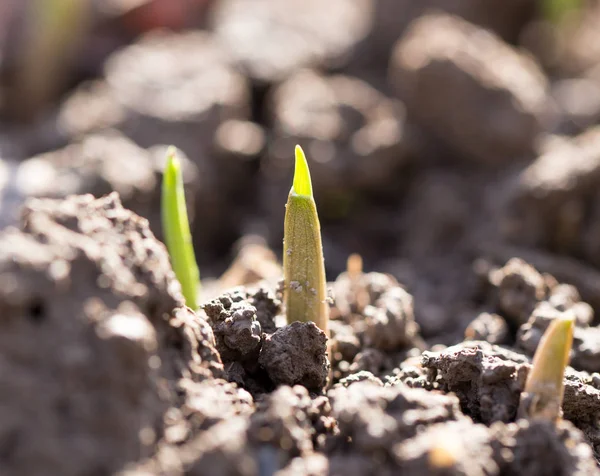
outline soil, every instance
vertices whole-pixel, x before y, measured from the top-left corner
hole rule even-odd
[[[12,116],[11,55],[0,66],[0,389],[0,475],[238,476],[470,475],[475,476],[600,475],[600,116],[600,54],[579,44],[596,44],[600,9],[591,1],[580,21],[549,31],[533,1],[398,1],[382,0],[290,1],[284,9],[277,0],[195,2],[185,23],[206,29],[183,32],[154,31],[133,39],[153,19],[130,10],[94,28],[62,97],[25,124]],[[292,176],[292,148],[298,142],[307,152],[320,217],[330,294],[330,336],[311,323],[287,322],[282,302],[280,257],[284,206]],[[161,238],[160,185],[167,144],[180,148],[194,244],[203,279],[200,310],[186,308]],[[555,424],[519,418],[517,411],[533,356],[547,325],[567,313],[575,317],[574,341],[566,376],[562,418]]]
[[[594,457],[600,450],[600,375],[587,372],[598,366],[597,328],[590,326],[592,309],[581,301],[574,287],[560,283],[518,259],[489,272],[485,301],[491,312],[475,320],[495,324],[475,326],[492,340],[512,341],[513,346],[503,347],[478,339],[437,350],[419,336],[411,295],[390,275],[350,270],[331,284],[341,298],[332,305],[331,369],[326,335],[312,323],[283,323],[277,289],[238,287],[205,304],[198,314],[185,308],[164,247],[151,233],[147,220],[123,208],[116,192],[96,200],[90,195],[27,201],[19,228],[10,228],[1,235],[0,275],[3,324],[2,345],[4,404],[1,464],[7,474],[200,474],[393,474],[399,470],[411,474],[599,474]],[[565,378],[564,420],[556,428],[546,423],[515,419],[533,353],[545,324],[568,310],[578,315],[572,362]]]

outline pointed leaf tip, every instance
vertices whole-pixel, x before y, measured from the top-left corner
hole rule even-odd
[[[522,417],[555,421],[560,417],[564,391],[564,373],[569,361],[569,357],[572,345],[575,319],[572,315],[554,319],[547,328],[541,339],[533,359],[533,364],[527,379],[524,391],[521,396],[518,414]]]
[[[177,156],[177,149],[173,146],[169,146],[167,149],[167,167],[169,168],[174,167],[172,168],[179,169],[180,167],[180,162],[178,157]]]
[[[312,197],[313,195],[310,173],[305,155],[302,149],[299,145],[296,145],[295,150],[295,170],[292,189],[295,194]]]
[[[542,337],[538,346],[533,362],[532,376],[531,383],[548,382],[552,382],[559,386],[562,382],[565,367],[568,365],[572,344],[575,320],[573,315],[569,315],[553,320]]]
[[[568,313],[568,315],[560,319],[557,325],[556,333],[554,338],[558,341],[557,345],[559,349],[564,357],[564,367],[568,366],[572,346],[575,323],[575,317],[572,313]]]
[[[171,146],[167,150],[167,154],[165,166],[163,174],[163,190],[166,194],[168,189],[172,188],[174,190],[179,182],[182,181],[181,175],[181,171],[180,162],[177,156],[176,152],[176,148]]]

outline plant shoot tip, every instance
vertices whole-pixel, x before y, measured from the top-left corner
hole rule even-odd
[[[167,164],[171,164],[178,168],[179,168],[180,162],[180,161],[177,155],[177,148],[171,145],[167,149],[166,156],[167,154]]]
[[[310,173],[305,155],[302,149],[299,145],[296,145],[295,150],[295,170],[292,189],[293,194],[311,197],[313,196]]]

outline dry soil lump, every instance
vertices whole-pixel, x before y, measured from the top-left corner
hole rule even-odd
[[[212,15],[211,25],[216,35],[231,54],[235,61],[251,78],[260,83],[272,83],[280,81],[300,68],[308,66],[324,67],[340,65],[350,55],[354,46],[367,34],[371,21],[372,0],[331,0],[324,4],[319,0],[290,0],[283,2],[276,0],[225,0],[217,3]]]
[[[182,453],[184,464],[189,468],[185,474],[196,475],[230,474],[254,476],[263,472],[273,474],[296,458],[309,459],[316,457],[312,443],[335,430],[335,421],[330,415],[331,410],[325,397],[311,398],[304,387],[293,387],[282,386],[264,398],[249,419],[233,416],[215,425],[184,446]],[[299,467],[300,463],[296,462],[294,466]]]
[[[430,371],[429,379],[439,385],[440,390],[454,393],[461,400],[461,408],[473,418],[486,424],[490,424],[497,421],[508,422],[514,421],[519,403],[528,373],[531,369],[530,360],[526,355],[481,341],[473,341],[456,345],[439,352],[423,352],[421,365]],[[596,386],[597,378],[584,372],[578,372],[567,366],[564,380],[565,390],[563,405],[564,418],[571,421],[584,432],[591,430],[591,441],[598,445],[597,430],[595,426],[600,402],[600,392]]]
[[[361,55],[355,59],[360,66],[366,67],[378,66],[382,68],[386,66],[391,51],[395,42],[400,38],[412,21],[430,11],[441,11],[461,17],[468,21],[493,31],[507,41],[513,43],[517,40],[523,29],[532,18],[536,10],[536,0],[421,0],[417,2],[412,0],[378,0],[375,4],[373,25],[366,40],[360,49]]]
[[[393,172],[409,161],[409,154],[404,128],[404,110],[402,106],[382,94],[362,80],[348,76],[325,77],[313,71],[305,70],[292,76],[276,88],[270,97],[273,125],[275,138],[263,163],[263,171],[270,181],[282,180],[291,174],[292,161],[284,159],[290,156],[289,152],[295,143],[301,143],[306,147],[307,157],[310,163],[314,187],[317,193],[338,190],[374,189],[393,179]]]
[[[150,455],[162,430],[164,412],[179,399],[175,386],[180,378],[201,381],[223,372],[209,326],[181,305],[183,300],[163,245],[153,237],[146,220],[123,208],[115,193],[98,200],[90,196],[73,196],[63,200],[31,200],[25,205],[21,230],[9,229],[0,235],[0,357],[7,369],[0,377],[2,392],[0,440],[13,442],[0,458],[3,474],[52,474],[75,475],[93,470],[101,473],[112,473],[126,463]]]
[[[120,117],[114,126],[140,146],[147,147],[162,144],[172,144],[184,152],[198,167],[198,191],[195,209],[198,220],[192,230],[197,249],[216,248],[235,239],[237,220],[222,221],[221,216],[247,200],[247,189],[240,186],[252,169],[252,160],[261,151],[263,144],[262,129],[249,121],[251,110],[250,88],[246,79],[231,63],[230,56],[210,33],[196,31],[183,34],[156,32],[148,34],[133,44],[113,54],[106,63],[105,70],[107,89],[103,94],[117,105]],[[79,100],[79,108],[86,103]]]
[[[550,140],[534,162],[520,172],[507,186],[507,205],[501,218],[503,234],[512,242],[532,247],[542,247],[551,251],[575,256],[590,262],[597,267],[600,263],[600,195],[598,188],[600,181],[600,127],[596,126],[569,140],[559,139]]]
[[[182,35],[170,34],[162,32],[148,35],[113,55],[106,64],[106,80],[116,99],[125,109],[125,121],[120,127],[138,144],[146,147],[157,144],[176,144],[192,158],[207,152],[203,147],[211,143],[215,131],[224,120],[248,118],[249,111],[249,95],[248,86],[244,78],[231,67],[227,56],[210,35],[200,32],[192,32]]]
[[[442,14],[431,14],[417,19],[395,47],[390,66],[390,79],[399,98],[405,101],[409,116],[447,144],[459,155],[481,164],[496,165],[518,160],[531,159],[535,156],[535,142],[550,118],[548,88],[545,76],[534,61],[507,45],[492,33],[456,17]]]
[[[275,385],[302,385],[314,392],[320,393],[327,383],[330,365],[327,355],[327,335],[312,322],[294,322],[276,330],[273,334],[265,336],[259,358],[259,364],[264,368]]]
[[[224,362],[247,361],[256,362],[262,344],[261,327],[256,315],[256,308],[247,302],[245,293],[238,290],[223,295],[204,305],[204,309],[208,316],[208,321],[212,327],[216,338],[217,348]]]
[[[7,192],[15,194],[22,201],[29,197],[52,198],[64,198],[69,195],[90,193],[97,197],[116,191],[125,206],[148,219],[154,231],[160,231],[160,217],[158,212],[160,200],[160,185],[165,154],[164,147],[147,150],[141,148],[117,131],[111,130],[83,136],[66,147],[36,155],[21,162],[15,171],[15,180],[6,184]],[[186,179],[194,179],[197,175],[197,169],[183,156]],[[192,202],[197,188],[193,183],[188,188],[188,199]]]

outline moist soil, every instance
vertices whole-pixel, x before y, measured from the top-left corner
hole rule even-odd
[[[600,98],[600,52],[577,44],[600,44],[600,7],[589,4],[580,25],[550,42],[532,1],[404,1],[336,0],[325,10],[320,1],[290,1],[284,10],[279,0],[221,0],[189,21],[206,29],[189,32],[152,32],[134,40],[114,35],[121,48],[97,61],[94,79],[78,83],[28,124],[19,123],[1,99],[10,92],[10,104],[20,101],[10,83],[11,56],[0,67],[0,475],[175,476],[549,475],[600,475]],[[287,322],[282,302],[280,257],[284,209],[293,171],[292,149],[298,142],[307,151],[321,223],[330,297],[330,336],[311,323]],[[180,148],[194,243],[203,279],[200,310],[187,309],[160,235],[160,187],[166,144]],[[565,378],[563,415],[556,424],[517,418],[517,410],[534,354],[547,325],[567,312],[576,318],[573,347]],[[236,26],[251,12],[257,23],[242,35]],[[119,31],[116,18],[100,34]]]

